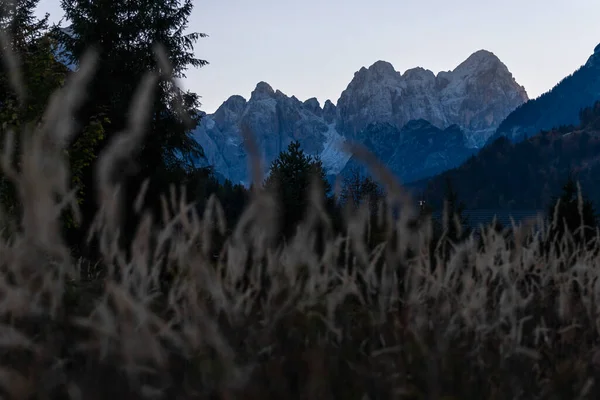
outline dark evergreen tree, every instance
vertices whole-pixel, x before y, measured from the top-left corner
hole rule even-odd
[[[0,147],[4,144],[5,134],[10,130],[16,134],[16,139],[13,168],[19,170],[20,158],[20,143],[24,135],[29,134],[41,120],[52,94],[63,86],[68,74],[68,69],[54,58],[53,50],[57,45],[49,34],[48,14],[39,20],[34,13],[40,0],[17,0],[11,3],[5,2],[0,3],[0,27],[5,35],[0,56]],[[103,127],[99,118],[92,118],[90,123],[83,127],[81,135],[66,149],[71,166],[72,184],[80,187],[80,199],[85,190],[82,180],[82,169],[94,159],[93,145],[103,137]],[[0,176],[0,190],[1,202],[12,217],[19,213],[19,205],[14,186],[4,176]],[[11,76],[11,70],[16,67],[20,77],[19,82],[15,82],[15,75]],[[69,215],[65,215],[66,227],[73,226],[73,220]],[[11,58],[17,65],[9,66]]]
[[[468,224],[468,218],[464,215],[465,207],[464,202],[460,200],[450,177],[446,177],[445,184],[445,191],[443,207],[438,218],[433,219],[433,239],[430,245],[430,255],[433,260],[434,254],[434,249],[440,244],[441,254],[444,259],[448,259],[452,253],[453,246],[468,237],[471,233],[471,229]]]
[[[286,151],[280,153],[279,157],[271,163],[269,176],[265,182],[266,190],[275,190],[281,207],[280,211],[282,234],[286,237],[293,235],[298,224],[304,218],[309,202],[309,189],[315,177],[319,181],[325,197],[331,190],[331,186],[328,181],[321,161],[307,154],[302,150],[298,141],[294,141],[288,147]]]
[[[600,129],[600,101],[597,101],[593,106],[584,108],[579,112],[580,125],[583,127],[589,127],[595,129]]]
[[[126,204],[132,204],[140,186],[146,177],[150,177],[150,185],[146,197],[146,206],[158,210],[159,193],[165,192],[171,184],[179,185],[186,184],[194,173],[193,161],[202,156],[202,149],[193,139],[190,133],[199,120],[199,99],[197,94],[177,88],[168,77],[183,78],[187,68],[205,66],[207,61],[194,57],[193,44],[205,34],[197,33],[185,33],[189,16],[193,7],[192,0],[143,0],[134,2],[105,0],[60,0],[66,18],[71,24],[68,30],[55,29],[55,34],[64,45],[65,58],[76,65],[88,48],[96,48],[99,52],[95,76],[90,88],[88,100],[78,115],[79,122],[85,123],[94,115],[101,113],[111,122],[106,128],[106,139],[110,139],[126,127],[127,113],[132,97],[144,74],[149,71],[160,73],[162,78],[156,88],[150,124],[141,149],[134,157],[135,169],[129,168],[130,178],[125,182],[121,176],[114,179],[126,184]],[[156,60],[154,46],[158,43],[165,47],[172,71],[162,70]],[[84,216],[86,230],[96,211],[95,200],[90,193],[85,202]],[[136,223],[133,213],[128,211],[124,237],[130,237]],[[94,178],[92,164],[86,171],[85,182],[92,185]],[[100,152],[107,140],[95,149]]]
[[[218,199],[223,209],[227,223],[228,232],[231,233],[248,202],[249,198],[249,192],[242,184],[233,184],[229,179],[220,184],[211,167],[196,171],[193,181],[189,186],[192,192],[190,193],[191,197],[197,199],[197,207],[201,214],[204,210],[210,196],[214,194]]]
[[[54,61],[51,52],[51,43],[47,35],[48,29],[48,15],[39,20],[35,15],[35,10],[40,0],[17,0],[13,2],[0,2],[0,28],[5,36],[1,44],[0,59],[0,101],[3,126],[15,129],[19,128],[23,122],[30,122],[40,118],[50,94],[60,86],[64,80],[66,73],[66,68]],[[11,60],[15,63],[20,75],[21,81],[15,83],[15,76],[10,76]],[[9,51],[13,57],[8,57]],[[15,84],[21,85],[18,89]]]
[[[588,242],[595,234],[595,229],[598,223],[598,218],[592,202],[585,196],[581,194],[582,207],[580,213],[579,192],[576,181],[572,173],[564,185],[560,197],[554,197],[547,211],[548,218],[553,227],[551,231],[551,239],[561,239],[566,232],[571,232],[576,243]]]
[[[385,196],[385,192],[381,185],[373,179],[371,175],[365,175],[361,173],[363,169],[354,167],[350,169],[349,173],[345,175],[339,196],[339,209],[342,222],[337,228],[346,229],[347,225],[344,221],[354,218],[358,209],[366,205],[369,210],[369,217],[370,227],[365,233],[364,242],[372,249],[386,239],[387,221],[382,224],[378,217],[381,213],[385,213],[387,204],[383,201]]]
[[[39,0],[15,0],[11,1],[4,1],[0,3],[0,28],[8,36],[9,44],[14,51],[18,49],[22,52],[29,49],[36,50],[36,45],[42,37],[44,37],[48,29],[48,20],[49,16],[47,13],[42,19],[38,19],[35,15],[35,10],[38,6]]]
[[[443,214],[448,218],[447,224],[444,228],[448,230],[447,236],[450,240],[457,241],[461,240],[469,234],[468,224],[468,220],[464,214],[466,204],[458,199],[458,195],[450,178],[447,178],[446,183],[446,190]],[[456,226],[455,220],[457,220],[460,226],[460,228]]]
[[[343,180],[341,193],[340,194],[340,203],[344,206],[348,206],[352,208],[357,208],[365,202],[368,202],[370,208],[373,214],[375,212],[379,202],[384,196],[384,190],[370,175],[362,176],[358,168],[353,168]]]

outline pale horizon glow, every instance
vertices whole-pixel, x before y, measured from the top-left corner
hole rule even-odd
[[[240,95],[247,99],[258,82],[264,81],[289,96],[294,95],[301,100],[316,97],[322,105],[328,99],[335,103],[352,78],[355,72],[380,60],[388,61],[400,72],[419,66],[437,72],[453,69],[471,54],[480,49],[491,51],[505,63],[519,84],[525,87],[531,99],[549,90],[562,79],[584,64],[600,41],[600,26],[597,22],[600,11],[600,0],[505,0],[501,2],[458,0],[451,2],[440,0],[307,0],[300,2],[285,0],[208,0],[194,2],[195,8],[189,22],[189,30],[209,34],[208,38],[200,39],[195,46],[196,56],[210,62],[206,67],[189,70],[182,86],[201,95],[202,110],[212,114],[230,95]],[[54,23],[63,16],[59,0],[41,0],[38,14],[49,12]]]

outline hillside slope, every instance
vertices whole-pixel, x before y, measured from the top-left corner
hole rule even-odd
[[[535,99],[530,100],[517,108],[511,113],[506,118],[500,125],[496,133],[489,139],[488,144],[501,136],[505,136],[514,142],[519,141],[526,137],[534,135],[543,130],[549,130],[564,125],[577,124],[579,120],[579,112],[584,108],[592,106],[596,101],[600,100],[600,45],[598,45],[587,62],[572,74],[564,79],[548,92]]]
[[[443,198],[446,179],[450,178],[461,200],[465,202],[466,208],[531,209],[540,209],[545,207],[553,196],[557,194],[571,171],[580,182],[585,193],[596,203],[600,205],[600,101],[593,106],[581,113],[581,120],[579,126],[570,126],[543,132],[516,144],[504,137],[499,138],[459,167],[445,172],[428,181],[423,193],[427,201],[439,207]]]

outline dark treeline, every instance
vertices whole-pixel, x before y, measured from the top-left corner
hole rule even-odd
[[[467,209],[538,210],[545,209],[571,175],[581,184],[583,190],[595,204],[600,202],[597,155],[600,150],[600,103],[593,104],[589,107],[582,109],[579,114],[580,121],[578,125],[560,126],[548,131],[542,131],[526,140],[518,143],[511,143],[509,139],[502,137],[487,146],[460,166],[432,178],[421,186],[425,196],[429,203],[439,207],[443,201],[445,181],[447,177],[452,180],[459,197],[465,201]]]

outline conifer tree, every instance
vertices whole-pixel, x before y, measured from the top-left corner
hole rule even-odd
[[[384,192],[380,185],[370,176],[361,176],[360,171],[356,168],[351,170],[349,175],[344,178],[340,199],[342,205],[348,205],[354,208],[358,207],[365,202],[368,202],[372,213],[375,213],[378,203],[384,196]]]
[[[321,160],[308,155],[302,150],[298,141],[294,141],[288,147],[286,151],[281,152],[278,158],[271,163],[269,176],[265,182],[265,187],[276,192],[281,208],[280,213],[283,235],[287,237],[294,234],[296,226],[303,218],[307,210],[309,199],[308,189],[311,187],[312,179],[316,177],[319,181],[325,196],[330,192],[331,186],[327,180]]]
[[[467,226],[468,224],[468,220],[464,214],[465,206],[463,202],[458,199],[458,195],[454,187],[450,178],[446,178],[446,183],[445,203],[444,212],[448,218],[447,224],[444,228],[448,229],[447,238],[456,242],[461,240],[468,235],[469,231]],[[458,220],[460,228],[456,226],[455,220]]]
[[[132,97],[144,74],[149,71],[159,73],[162,78],[156,88],[150,122],[142,147],[135,155],[133,168],[123,167],[129,174],[129,178],[118,177],[119,182],[125,185],[125,204],[132,204],[143,181],[150,177],[145,206],[153,209],[158,213],[160,193],[166,192],[171,184],[177,186],[188,183],[190,177],[194,176],[194,161],[203,155],[201,147],[191,136],[191,131],[199,121],[199,95],[179,88],[167,77],[184,78],[187,67],[203,67],[207,62],[195,56],[193,50],[194,43],[206,34],[185,32],[193,6],[192,0],[143,0],[139,1],[87,0],[60,0],[66,18],[71,24],[68,30],[55,30],[56,35],[64,46],[64,57],[75,65],[89,48],[95,48],[99,53],[95,76],[90,88],[88,99],[77,117],[83,124],[93,115],[101,113],[110,121],[106,128],[106,140],[95,150],[99,153],[109,140],[126,127],[129,107]],[[161,70],[156,59],[155,44],[161,44],[166,51],[172,71]],[[87,229],[96,211],[95,200],[92,193],[86,199],[83,209]],[[134,213],[128,212],[129,220],[125,221],[125,237],[129,236],[136,225]],[[85,182],[91,185],[94,181],[93,164],[86,171]]]
[[[25,121],[30,121],[41,116],[48,98],[53,91],[61,85],[65,78],[66,68],[54,61],[51,52],[51,42],[47,36],[48,28],[48,15],[41,19],[36,18],[34,14],[40,0],[16,0],[12,2],[0,2],[0,28],[5,36],[0,51],[0,100],[2,119],[5,128],[9,126],[15,128]],[[11,61],[15,62],[21,78],[22,87],[16,88],[14,82],[15,77],[10,75]]]
[[[598,223],[598,218],[592,202],[585,196],[581,193],[581,211],[578,186],[572,172],[563,186],[560,197],[555,197],[548,208],[547,212],[548,218],[553,227],[551,233],[552,239],[560,239],[566,232],[570,232],[577,242],[585,241],[586,243],[595,233],[595,229]]]
[[[68,69],[55,59],[53,50],[57,45],[49,33],[48,14],[39,20],[34,14],[40,0],[15,0],[0,3],[0,27],[4,36],[0,53],[0,147],[4,144],[5,134],[9,131],[15,133],[16,144],[13,149],[14,168],[18,170],[20,160],[19,155],[20,143],[24,135],[29,134],[41,120],[52,94],[62,87],[68,75]],[[103,136],[103,127],[100,119],[93,116],[88,124],[82,128],[82,134],[65,149],[71,166],[72,185],[80,187],[79,199],[81,199],[85,190],[82,180],[82,169],[95,158],[93,147]],[[0,175],[0,192],[1,202],[11,216],[17,216],[19,203],[13,184]],[[72,226],[74,221],[66,215],[66,227]],[[14,75],[15,67],[18,72],[17,83]]]
[[[430,243],[430,256],[434,259],[435,248],[440,247],[442,257],[447,260],[452,253],[453,246],[468,237],[471,233],[471,229],[468,225],[468,219],[464,214],[465,206],[463,202],[459,200],[458,195],[450,178],[447,176],[446,181],[445,198],[441,216],[441,221],[437,219],[433,220],[433,239]],[[422,210],[425,215],[428,210]]]

